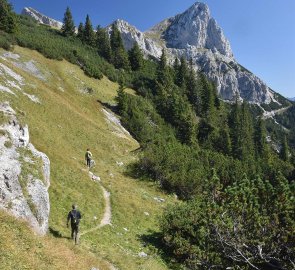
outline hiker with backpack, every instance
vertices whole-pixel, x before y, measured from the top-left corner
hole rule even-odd
[[[85,158],[87,167],[90,169],[91,165],[92,157],[92,153],[91,153],[89,148],[88,148],[85,154]]]
[[[75,244],[78,244],[78,241],[79,225],[81,217],[81,213],[77,210],[77,207],[74,203],[72,206],[72,210],[68,213],[67,220],[67,228],[69,224],[69,221],[71,221],[71,237],[75,242]]]

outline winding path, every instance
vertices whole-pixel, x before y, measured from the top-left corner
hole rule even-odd
[[[80,234],[80,236],[82,236],[89,233],[97,230],[107,225],[111,225],[111,220],[112,216],[111,211],[110,192],[107,191],[102,184],[99,177],[95,175],[91,172],[89,172],[89,175],[91,179],[92,180],[98,183],[99,183],[100,187],[101,188],[103,192],[103,196],[105,201],[105,208],[103,217],[99,225],[95,227],[85,231]]]

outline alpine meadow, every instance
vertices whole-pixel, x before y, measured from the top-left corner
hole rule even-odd
[[[24,8],[22,14],[16,14],[9,0],[0,0],[0,268],[4,269],[169,270],[237,269],[252,270],[295,269],[295,103],[276,92],[234,58],[229,42],[210,13],[207,4],[197,2],[182,13],[161,22],[144,33],[122,20],[117,20],[105,27],[93,25],[90,16],[85,13],[85,21],[76,25],[70,6],[60,12],[64,14],[63,23],[52,19],[32,8]],[[76,242],[71,239],[71,232],[78,232]],[[73,210],[81,212],[81,217],[71,214]],[[67,228],[70,219],[71,228]]]

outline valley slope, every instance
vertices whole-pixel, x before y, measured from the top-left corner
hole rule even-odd
[[[137,159],[135,150],[140,146],[133,138],[122,130],[115,115],[101,104],[115,105],[118,85],[105,78],[98,80],[87,77],[80,68],[65,61],[48,60],[37,52],[15,46],[14,52],[0,51],[0,64],[9,70],[22,77],[24,84],[20,85],[18,81],[3,71],[0,80],[0,103],[8,102],[15,111],[20,122],[28,125],[32,142],[37,149],[47,154],[51,163],[51,184],[49,191],[51,208],[49,222],[49,234],[44,238],[39,238],[20,221],[14,219],[4,212],[0,213],[1,227],[0,241],[5,244],[1,247],[0,264],[3,269],[25,268],[30,269],[46,269],[50,261],[50,269],[66,269],[70,265],[76,265],[78,269],[90,269],[94,267],[101,269],[168,269],[161,258],[143,239],[158,231],[157,217],[161,214],[164,206],[175,200],[173,196],[164,195],[155,184],[136,180],[125,173],[128,165]],[[92,230],[99,225],[105,210],[105,201],[99,184],[90,178],[84,162],[84,151],[90,146],[96,163],[93,173],[101,179],[100,183],[111,195],[111,225]],[[90,231],[81,237],[81,244],[75,247],[69,237],[70,231],[66,227],[66,217],[72,203],[77,203],[83,215],[81,231]],[[11,92],[4,91],[8,86]],[[134,92],[129,88],[128,93]]]

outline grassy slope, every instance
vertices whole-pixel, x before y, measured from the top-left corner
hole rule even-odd
[[[51,186],[49,190],[51,203],[50,226],[51,231],[63,237],[54,239],[53,234],[43,239],[39,239],[31,235],[21,224],[13,223],[11,219],[2,214],[0,219],[5,219],[4,225],[12,222],[16,229],[11,232],[13,239],[19,234],[25,241],[11,246],[12,254],[18,254],[22,259],[24,264],[31,264],[31,258],[27,256],[26,241],[40,241],[43,246],[41,258],[53,258],[55,244],[60,249],[64,248],[68,252],[84,258],[83,250],[91,252],[98,258],[106,259],[121,269],[167,269],[159,256],[154,252],[143,246],[141,236],[152,232],[157,231],[157,218],[165,205],[174,199],[163,195],[153,184],[131,179],[124,174],[124,169],[126,165],[137,158],[133,151],[138,147],[138,143],[131,138],[127,139],[121,138],[112,133],[112,128],[107,122],[101,110],[102,106],[98,101],[113,104],[118,86],[105,78],[99,81],[86,77],[79,68],[65,61],[59,62],[47,59],[34,51],[16,47],[14,53],[21,55],[21,61],[25,62],[33,59],[36,65],[47,79],[41,80],[22,70],[1,58],[0,61],[25,78],[26,84],[23,88],[27,93],[36,95],[40,99],[41,104],[34,103],[18,91],[17,98],[10,95],[1,93],[0,101],[9,100],[12,106],[18,113],[23,122],[29,125],[31,140],[38,150],[45,152],[49,156],[51,163]],[[97,183],[90,181],[84,163],[84,153],[87,147],[91,148],[96,164],[94,172],[101,177],[103,185],[111,192],[112,210],[112,227],[108,226],[94,232],[84,235],[79,248],[73,248],[71,242],[64,237],[69,237],[69,231],[65,226],[65,218],[70,206],[74,201],[78,204],[84,217],[81,226],[81,230],[87,230],[98,225],[104,211],[104,203],[102,192]],[[94,90],[92,94],[80,93],[85,87],[90,87]],[[150,254],[147,258],[137,257],[140,250]],[[154,199],[157,195],[166,199],[165,203],[158,203]],[[0,238],[1,242],[8,239],[6,235],[1,233]],[[124,167],[117,166],[116,161],[123,161]],[[105,269],[100,259],[99,264],[101,269]],[[76,269],[89,269],[88,264],[83,267]],[[60,266],[52,266],[52,269],[60,269]],[[64,259],[64,270],[68,262]],[[57,257],[57,265],[62,264]],[[148,211],[149,217],[143,213]],[[4,269],[13,269],[8,266]],[[90,260],[94,258],[89,255]]]

